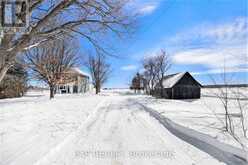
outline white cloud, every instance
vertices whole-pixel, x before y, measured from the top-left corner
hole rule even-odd
[[[248,29],[247,31],[248,26],[247,19],[246,17],[241,17],[233,20],[232,21],[218,24],[215,24],[203,23],[199,25],[179,33],[175,36],[174,36],[168,41],[172,44],[181,44],[185,45],[190,44],[197,42],[201,44],[231,44],[235,43],[238,44],[242,43],[247,38],[248,34]]]
[[[247,25],[248,27],[247,18],[238,18],[234,20],[226,23],[219,24],[203,24],[186,31],[179,33],[169,41],[171,45],[178,45],[178,48],[176,52],[173,56],[173,62],[179,64],[187,64],[191,65],[193,64],[202,65],[209,68],[208,73],[213,73],[220,72],[223,67],[230,68],[228,72],[242,72],[247,71],[248,65],[247,40],[248,34]],[[245,66],[246,68],[239,69]]]
[[[140,15],[147,15],[152,13],[157,9],[159,5],[161,0],[152,0],[154,1],[148,0],[132,0],[130,1],[128,6],[129,10],[130,11],[134,12]]]
[[[210,68],[222,68],[225,66],[223,65],[230,67],[238,67],[238,66],[247,64],[247,60],[246,57],[247,53],[246,51],[246,47],[241,46],[237,46],[227,47],[224,46],[222,47],[206,48],[194,49],[178,52],[172,58],[174,63],[181,64],[193,64],[204,65]]]
[[[225,68],[225,70],[223,69],[210,69],[206,71],[196,72],[191,72],[192,75],[204,75],[215,74],[230,73],[244,72],[248,72],[248,68],[235,68],[229,67],[231,68]]]
[[[137,68],[137,66],[133,65],[125,65],[127,66],[123,66],[122,65],[121,70],[125,71],[136,70]]]
[[[139,9],[138,13],[142,14],[143,15],[151,14],[157,7],[157,5],[155,4],[148,4]]]

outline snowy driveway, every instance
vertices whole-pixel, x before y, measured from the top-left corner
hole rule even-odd
[[[179,139],[172,134],[146,112],[138,105],[134,101],[135,97],[115,96],[106,99],[104,103],[74,135],[67,139],[67,142],[61,145],[52,151],[36,163],[39,164],[53,164],[62,165],[60,164],[80,165],[84,164],[91,165],[135,165],[139,164],[144,165],[173,165],[214,164],[222,164],[205,153]]]
[[[1,142],[0,151],[1,155],[0,160],[0,165],[32,165],[30,164],[40,165],[135,165],[139,164],[144,165],[194,165],[198,164],[205,165],[210,164],[217,165],[221,163],[204,152],[178,138],[171,133],[154,118],[145,111],[141,105],[135,103],[137,96],[112,93],[106,93],[105,95],[99,96],[75,97],[59,98],[52,101],[40,102],[39,107],[35,104],[27,103],[27,105],[18,103],[19,107],[10,112],[10,107],[15,107],[16,105],[4,107],[1,111],[2,118],[1,125],[1,131],[4,135]]]

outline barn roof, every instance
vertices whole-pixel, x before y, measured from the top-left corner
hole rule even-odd
[[[165,76],[163,80],[163,87],[166,88],[171,88],[178,83],[181,78],[186,74],[187,74],[191,75],[187,72],[180,72],[182,73],[178,73]],[[201,87],[201,84],[196,81],[196,83],[198,83]],[[194,79],[193,76],[192,78]]]
[[[170,88],[172,87],[184,76],[186,72],[181,72],[183,73],[178,73],[165,76],[163,80],[163,87],[166,88]]]

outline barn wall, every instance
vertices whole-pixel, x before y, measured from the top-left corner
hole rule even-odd
[[[163,91],[163,98],[170,99],[172,98],[172,89],[170,88],[164,88]]]
[[[172,88],[167,88],[163,89],[162,94],[162,98],[169,99],[195,99],[200,98],[201,88],[197,86],[193,86],[185,85],[186,86],[181,85],[180,86],[176,86]],[[155,89],[153,93],[153,96],[157,97],[161,97],[161,90],[159,89]]]
[[[180,86],[176,86],[173,88],[173,92],[172,97],[174,99],[193,99],[200,98],[200,87],[195,86],[183,85],[185,86],[181,85]]]
[[[152,95],[156,97],[160,97],[160,91],[161,93],[160,89],[157,88],[152,91]]]
[[[179,81],[176,85],[177,86],[181,86],[181,85],[185,86],[186,85],[193,86],[197,86],[198,88],[199,85],[197,81],[193,79],[191,75],[187,74],[185,74]]]
[[[201,89],[197,81],[193,79],[191,75],[187,74],[185,74],[182,78],[172,89],[172,98],[175,99],[191,99],[200,98]]]
[[[164,88],[162,91],[162,98],[171,99],[172,95],[172,89],[170,88]],[[153,96],[157,97],[161,97],[161,90],[159,89],[155,89],[153,93]]]

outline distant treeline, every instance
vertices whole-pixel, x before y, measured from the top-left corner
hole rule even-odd
[[[233,87],[231,88],[236,87],[248,87],[248,84],[232,84],[226,85],[222,84],[218,84],[216,85],[203,85],[203,88],[216,88],[229,87]]]

